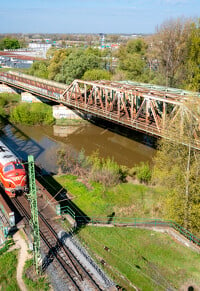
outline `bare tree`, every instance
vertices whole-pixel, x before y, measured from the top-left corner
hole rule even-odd
[[[176,86],[176,82],[182,74],[184,61],[187,55],[187,42],[189,38],[191,25],[191,19],[173,19],[165,22],[159,27],[157,28],[157,32],[154,39],[153,49],[157,52],[157,56],[159,64],[159,68],[161,72],[165,77],[166,82],[165,86]]]

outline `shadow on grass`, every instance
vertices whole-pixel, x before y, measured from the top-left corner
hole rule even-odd
[[[37,179],[45,188],[55,199],[60,205],[61,209],[66,209],[68,206],[72,212],[73,213],[75,218],[75,222],[74,226],[73,233],[77,233],[78,232],[90,222],[90,217],[85,214],[78,206],[69,199],[69,196],[67,190],[65,189],[50,175],[43,176],[39,175]]]
[[[114,212],[106,217],[108,217],[108,219],[107,224],[111,224],[114,218],[115,214],[115,212]]]

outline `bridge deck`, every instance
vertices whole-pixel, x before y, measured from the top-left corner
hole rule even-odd
[[[33,94],[40,97],[52,100],[76,110],[79,110],[88,114],[94,115],[121,125],[159,137],[169,138],[171,129],[176,124],[178,123],[180,135],[177,140],[185,144],[191,143],[193,147],[200,149],[200,137],[199,128],[200,130],[199,116],[193,113],[187,106],[187,101],[195,99],[195,102],[200,102],[200,94],[176,89],[167,90],[162,87],[128,82],[95,81],[91,82],[79,80],[75,80],[69,86],[55,82],[38,78],[20,73],[14,72],[2,72],[0,75],[0,82]],[[192,124],[192,129],[193,135],[183,140],[184,123],[186,119],[191,120]]]

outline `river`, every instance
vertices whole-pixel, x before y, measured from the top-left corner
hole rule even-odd
[[[89,122],[87,122],[81,125],[61,127],[55,126],[28,126],[16,125],[18,126],[6,125],[3,129],[1,139],[19,155],[24,159],[27,159],[27,154],[33,154],[37,163],[44,169],[49,172],[56,173],[57,169],[56,160],[56,153],[58,149],[66,145],[67,145],[78,151],[84,150],[86,155],[90,155],[94,151],[98,150],[100,157],[113,157],[115,161],[122,165],[132,167],[136,164],[142,161],[151,161],[155,153],[155,149],[151,145],[151,140],[144,135],[136,133],[138,132],[124,130],[127,136],[123,136],[104,127],[105,128],[100,127]],[[146,144],[150,142],[150,146]]]

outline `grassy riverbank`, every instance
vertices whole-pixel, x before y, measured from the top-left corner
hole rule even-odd
[[[69,191],[69,192],[73,197],[73,202],[85,213],[89,216],[108,216],[114,212],[116,217],[132,217],[155,218],[161,218],[162,214],[162,203],[161,194],[159,190],[142,184],[124,183],[118,184],[117,186],[106,188],[101,184],[92,182],[86,185],[79,181],[77,177],[69,175],[64,175],[60,176],[55,176],[56,181]]]

